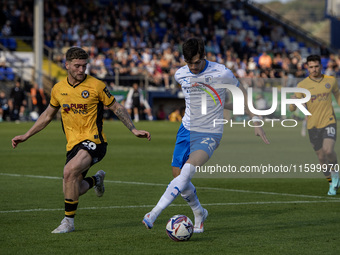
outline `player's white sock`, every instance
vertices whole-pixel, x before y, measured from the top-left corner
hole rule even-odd
[[[195,186],[194,186],[191,181],[187,186],[185,190],[182,191],[181,195],[184,200],[187,201],[188,204],[191,208],[195,216],[195,217],[202,214],[203,210],[203,208],[201,205],[197,196]]]
[[[180,175],[179,175],[170,182],[166,190],[155,207],[150,213],[153,220],[154,221],[165,208],[169,206],[180,193],[187,188],[187,185],[191,182],[191,178],[192,178],[195,172],[195,168],[192,164],[186,163],[182,168]]]
[[[139,121],[139,116],[140,115],[136,114],[134,116],[134,121],[137,122]]]

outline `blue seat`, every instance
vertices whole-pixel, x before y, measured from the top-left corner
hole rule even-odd
[[[5,80],[5,69],[2,67],[0,67],[0,80]]]
[[[299,42],[299,47],[301,48],[305,47],[305,43],[303,42]]]
[[[326,68],[329,61],[329,58],[321,58],[321,63],[324,69],[325,68]]]
[[[263,36],[263,40],[266,42],[270,41],[270,40],[269,36]]]
[[[15,73],[14,73],[12,68],[7,68],[6,72],[6,76],[7,80],[13,81],[15,77]]]
[[[282,41],[278,41],[277,44],[278,47],[282,49],[283,48],[285,47],[284,43]]]
[[[104,63],[105,67],[110,68],[112,63],[112,59],[108,58],[107,57],[104,61]]]
[[[249,30],[250,28],[249,23],[247,21],[243,21],[242,24],[242,25],[245,30]]]
[[[232,16],[230,10],[226,10],[224,14],[224,16],[227,21],[232,19]]]
[[[250,27],[250,30],[252,30],[255,36],[259,35],[259,33],[257,27],[253,26],[254,27]]]
[[[9,38],[9,49],[14,51],[15,50],[17,49],[17,43],[15,39],[13,38]]]
[[[9,44],[8,43],[8,39],[7,38],[3,38],[1,41],[1,43],[2,43],[4,47],[8,48]]]
[[[257,63],[258,66],[259,62],[259,56],[254,56],[253,59],[255,63]]]
[[[222,39],[223,38],[219,35],[216,35],[216,40],[219,45],[220,43]]]

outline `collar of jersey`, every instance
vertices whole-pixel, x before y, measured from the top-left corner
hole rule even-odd
[[[324,78],[324,74],[322,74],[322,78],[318,81],[313,79],[309,76],[308,75],[309,79],[310,79],[315,82],[320,83]]]
[[[203,73],[207,68],[208,66],[209,61],[208,60],[204,60],[206,61],[206,64],[204,68],[199,74]],[[193,74],[190,70],[189,68],[189,72]],[[198,75],[197,73],[196,75]]]
[[[70,84],[67,76],[67,82],[70,86],[74,88],[81,84],[85,79],[86,81],[87,75],[88,74],[85,74],[85,78],[79,83],[75,85]]]

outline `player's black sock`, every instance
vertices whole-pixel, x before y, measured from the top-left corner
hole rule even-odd
[[[323,171],[323,173],[325,176],[328,182],[331,183],[332,181],[331,175],[329,167],[327,167],[327,171]]]
[[[89,186],[89,190],[90,189],[94,186],[95,186],[96,182],[96,177],[94,176],[90,176],[92,177],[87,177],[83,180],[87,182],[88,182]]]
[[[327,165],[327,171],[323,173],[330,184],[332,181],[332,179],[331,172],[337,170],[338,168],[337,163],[338,165],[337,160],[334,162],[328,162]]]
[[[71,199],[65,199],[65,217],[74,218],[77,208],[78,204],[78,201],[74,201]]]

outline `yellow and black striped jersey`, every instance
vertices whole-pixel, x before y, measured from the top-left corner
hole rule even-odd
[[[332,103],[332,93],[333,93],[338,104],[340,105],[340,95],[338,85],[336,79],[332,76],[323,75],[323,77],[320,81],[316,81],[308,77],[298,83],[297,87],[302,88],[309,90],[311,94],[311,98],[306,104],[308,111],[313,115],[309,115],[307,121],[307,129],[318,128],[322,128],[328,126],[329,124],[336,123],[336,120]],[[296,98],[302,98],[305,96],[300,93],[295,93]]]
[[[61,107],[61,113],[63,129],[66,136],[67,142],[66,150],[69,151],[77,144],[85,140],[89,140],[99,144],[107,141],[104,133],[103,132],[103,106],[110,106],[115,102],[115,98],[110,93],[103,82],[91,76],[87,75],[84,81],[74,86],[69,83],[67,78],[59,82],[52,88],[50,106],[57,108]]]

